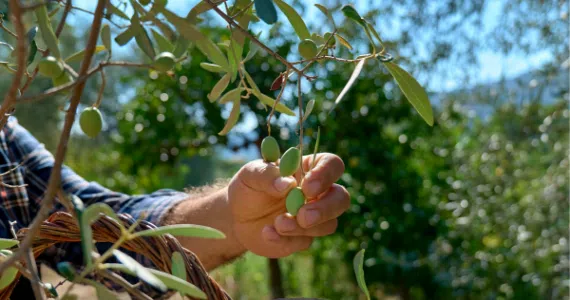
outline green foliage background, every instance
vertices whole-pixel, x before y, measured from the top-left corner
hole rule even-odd
[[[557,38],[559,22],[540,20],[541,36],[548,38],[545,49],[552,52],[555,61],[532,74],[541,83],[554,88],[550,99],[543,99],[539,88],[528,87],[527,82],[515,89],[503,82],[491,93],[483,87],[468,87],[443,95],[434,95],[436,125],[428,127],[402,96],[385,69],[377,62],[368,62],[358,81],[342,103],[327,117],[326,112],[350,75],[352,69],[327,63],[317,68],[316,74],[327,74],[312,84],[304,100],[317,99],[314,113],[307,120],[306,141],[312,148],[317,126],[321,127],[321,150],[338,154],[345,161],[346,173],[341,180],[352,195],[352,208],[341,218],[336,235],[316,240],[310,250],[280,260],[287,296],[319,297],[331,299],[359,299],[359,293],[351,269],[352,256],[362,247],[366,248],[365,273],[374,298],[429,299],[563,299],[569,294],[568,188],[569,142],[568,79],[557,82],[550,79],[568,71],[559,67],[562,56],[558,43],[567,44],[567,38]],[[242,123],[228,138],[217,135],[228,114],[227,108],[209,103],[205,96],[220,77],[199,68],[205,57],[192,49],[189,60],[171,76],[151,74],[147,71],[126,71],[108,72],[108,85],[102,109],[107,117],[105,134],[92,141],[78,133],[72,138],[67,164],[87,179],[95,180],[112,189],[128,193],[143,193],[162,188],[182,189],[209,183],[218,178],[230,178],[245,160],[229,160],[221,153],[246,149],[253,153],[266,133],[265,122],[267,113],[253,101],[244,102]],[[215,271],[213,275],[237,299],[263,299],[269,296],[267,260],[248,254],[233,263]],[[451,71],[459,60],[468,69],[473,58],[463,47],[474,42],[460,30],[449,30],[429,44],[431,57],[415,61],[417,68],[436,72]],[[62,114],[57,107],[66,105],[64,96],[19,107],[15,116],[49,148],[54,150]],[[264,94],[283,67],[273,58],[261,52],[246,67]],[[413,58],[417,50],[413,43],[414,29],[432,26],[427,16],[404,23],[405,34],[386,42],[396,49],[413,49],[403,56]],[[272,128],[283,149],[297,143],[295,120],[278,115]],[[494,35],[488,46],[506,52],[520,34],[509,25]],[[368,17],[383,13],[394,16],[400,7],[413,13],[426,4],[388,1],[395,7],[370,9]],[[467,21],[477,17],[478,7],[453,6],[455,1],[446,1],[451,12],[441,15],[441,22],[457,11]],[[293,55],[296,48],[285,33],[270,43],[282,56]],[[507,1],[505,20],[529,12],[522,1]],[[89,105],[96,100],[98,80],[89,81],[82,104]],[[62,49],[72,53],[79,36],[69,35],[62,39]],[[522,38],[519,44],[522,52],[536,50],[535,44]],[[49,80],[39,80],[30,93],[50,87]],[[534,17],[528,16],[517,25],[520,30],[531,26]],[[296,98],[286,95],[283,102],[291,108],[296,107]],[[357,35],[358,29],[350,25],[343,29],[347,36]],[[227,39],[223,32],[212,30],[209,35]],[[467,39],[464,44],[452,44],[453,39]],[[556,11],[551,5],[534,9]]]

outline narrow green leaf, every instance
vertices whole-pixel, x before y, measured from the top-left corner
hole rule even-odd
[[[276,100],[266,95],[257,93],[254,92],[254,94],[261,102],[269,107],[273,107],[274,104]],[[275,110],[277,111],[291,116],[295,116],[295,113],[281,102],[280,102],[276,105]]]
[[[102,27],[100,35],[101,37],[102,42],[105,48],[110,52],[111,52],[111,38],[110,27],[108,24],[104,24]]]
[[[104,203],[96,203],[91,205],[86,208],[83,214],[83,221],[89,223],[87,224],[91,224],[102,216],[106,216],[111,218],[119,222],[121,221],[113,209],[108,205]]]
[[[366,28],[366,23],[364,20],[352,5],[348,4],[349,5],[344,5],[341,9],[344,15],[348,18],[354,21],[362,26]]]
[[[320,140],[320,125],[318,128],[317,137],[314,149],[313,155],[313,159],[311,165],[311,170],[315,167],[316,163],[316,154],[317,156]]]
[[[61,7],[62,6],[57,5],[59,6],[56,6],[53,10],[48,13],[48,15],[51,19],[56,13],[57,15],[57,13]]]
[[[4,249],[11,248],[19,244],[19,241],[14,239],[6,239],[0,238],[0,249]]]
[[[239,118],[240,112],[241,100],[240,98],[236,98],[233,102],[233,104],[232,109],[225,125],[223,129],[217,134],[222,135],[227,135],[235,125],[237,122]]]
[[[310,39],[310,33],[305,23],[302,18],[293,7],[281,0],[274,0],[279,8],[286,16],[293,27],[296,33],[299,37],[301,41],[306,39]]]
[[[154,59],[156,55],[153,44],[145,28],[140,24],[139,19],[136,14],[131,18],[131,28],[133,29],[136,42],[139,47],[149,58]]]
[[[382,43],[382,40],[380,36],[376,30],[371,23],[367,22],[366,23],[368,28],[372,33],[376,39],[377,39],[379,43]]]
[[[272,24],[276,22],[277,20],[277,12],[275,8],[274,4],[272,0],[254,0],[255,7],[257,16],[266,23],[268,24]]]
[[[186,17],[186,18],[190,23],[195,24],[196,24],[197,20],[197,16],[212,9],[212,7],[208,2],[204,1],[200,1],[199,3],[192,8]],[[225,2],[227,0],[214,0],[210,2],[214,3],[217,6]]]
[[[307,103],[303,117],[303,123],[306,120],[311,113],[313,109],[315,102],[314,98]]]
[[[216,85],[212,88],[211,92],[207,95],[207,97],[211,103],[215,102],[221,95],[226,89],[229,83],[231,78],[231,74],[227,73],[216,83]]]
[[[18,269],[14,267],[9,267],[1,274],[0,279],[0,290],[4,289],[5,288],[11,284],[15,279],[17,274],[18,274]]]
[[[129,20],[129,17],[122,11],[118,8],[112,4],[111,5],[110,0],[107,4],[107,12],[112,15],[115,15],[123,19],[128,20]]]
[[[261,97],[257,97],[257,95],[261,95],[261,93],[258,87],[248,72],[242,66],[242,71],[246,78],[246,80],[250,86],[253,91],[253,93],[258,99]],[[266,110],[265,104],[260,100],[260,102]]]
[[[362,291],[366,296],[366,300],[370,300],[370,295],[365,281],[364,274],[363,266],[364,260],[364,255],[365,249],[361,249],[355,256],[353,262],[353,266],[358,285]]]
[[[220,231],[216,229],[210,227],[198,225],[188,224],[178,224],[174,225],[163,226],[153,229],[146,230],[137,232],[133,234],[133,237],[152,236],[158,236],[166,234],[170,234],[174,236],[205,238],[222,239],[226,236]]]
[[[349,50],[352,50],[353,48],[352,46],[345,38],[338,34],[335,34],[340,43],[344,46]]]
[[[68,293],[62,296],[61,300],[78,300],[79,298],[79,296],[75,294],[69,293]]]
[[[186,20],[167,10],[163,10],[163,14],[167,19],[170,22],[175,26],[183,37],[195,43],[196,47],[210,59],[214,63],[220,66],[225,70],[229,72],[231,71],[226,57],[213,41],[200,32],[193,24]]]
[[[147,269],[151,274],[161,280],[163,284],[170,289],[175,290],[181,293],[191,297],[202,299],[206,299],[206,294],[197,287],[192,284],[188,282],[170,274],[153,269]],[[108,269],[114,269],[130,274],[137,274],[127,268],[123,265],[119,264],[103,264],[102,267]]]
[[[155,30],[151,29],[153,37],[157,44],[160,53],[161,52],[170,52],[172,51],[174,47],[170,41],[165,37]]]
[[[243,61],[244,62],[248,61],[252,58],[253,58],[256,53],[257,53],[260,48],[260,46],[255,43],[251,42],[250,45],[249,51]]]
[[[222,67],[216,64],[214,64],[202,62],[201,64],[200,62],[200,68],[201,66],[204,70],[215,73],[222,73],[226,72]]]
[[[121,46],[122,46],[128,43],[134,36],[134,30],[129,26],[127,29],[115,37],[115,42]]]
[[[412,105],[418,112],[428,125],[433,126],[434,121],[432,108],[426,92],[416,80],[407,72],[392,62],[385,62],[384,64],[388,69],[388,70],[394,78],[405,96]]]
[[[324,14],[325,14],[334,27],[336,28],[336,25],[331,13],[330,12],[326,7],[320,4],[315,4],[316,7]]]
[[[352,86],[361,72],[363,67],[366,60],[367,59],[361,59],[356,66],[352,74],[347,83],[341,92],[337,97],[333,105],[333,106],[329,112],[333,110],[343,98]]]
[[[87,284],[95,288],[98,300],[119,300],[119,298],[117,294],[111,291],[101,283],[91,280],[87,279],[83,279],[82,282]]]
[[[32,40],[30,44],[30,50],[28,54],[27,62],[27,66],[28,66],[34,61],[37,51],[37,45],[35,41],[36,40]]]
[[[146,268],[139,263],[135,260],[126,254],[118,250],[113,250],[113,254],[122,265],[126,268],[126,272],[132,274],[161,291],[165,292],[167,289],[166,285],[151,272],[151,270]]]
[[[68,63],[78,62],[82,60],[85,54],[85,49],[83,49],[71,55],[65,59],[65,62]],[[94,54],[96,54],[107,49],[105,46],[101,45],[97,45],[95,48],[95,50]]]
[[[38,27],[37,26],[33,26],[27,33],[27,37],[28,43],[32,43],[33,42],[38,31]]]
[[[57,58],[61,58],[61,54],[58,47],[58,40],[55,34],[51,25],[49,16],[48,15],[46,5],[41,5],[35,9],[35,14],[37,18],[39,29],[40,29],[42,38],[47,47],[50,51],[50,54]]]
[[[176,41],[173,52],[172,52],[174,56],[178,58],[184,55],[188,49],[190,45],[190,41],[181,36],[179,36]]]
[[[179,252],[173,252],[171,259],[172,267],[171,273],[175,276],[185,281],[186,281],[187,277],[184,259],[183,258],[181,253]]]

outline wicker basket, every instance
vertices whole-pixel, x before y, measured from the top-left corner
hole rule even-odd
[[[176,238],[169,234],[157,237],[144,237],[128,241],[121,248],[140,254],[151,260],[159,270],[170,273],[171,267],[171,257],[173,252],[181,252],[185,262],[188,281],[196,286],[206,294],[208,299],[231,299],[227,293],[211,278],[195,254],[181,246]],[[54,244],[80,241],[80,233],[79,228],[73,216],[66,212],[56,212],[49,217],[41,227],[39,234],[35,237],[33,245],[33,252],[36,258]],[[104,215],[92,225],[93,237],[96,242],[115,242],[121,234],[118,222]],[[9,299],[20,277],[18,273],[16,280],[9,286],[0,292],[0,299]],[[118,215],[125,227],[129,227],[135,220],[129,215]],[[142,221],[135,231],[139,231],[156,228],[152,223]],[[28,229],[23,229],[18,232],[18,238],[22,240]],[[165,294],[162,298],[169,297],[173,292]]]

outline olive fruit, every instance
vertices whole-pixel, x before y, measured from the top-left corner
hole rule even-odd
[[[149,4],[150,4],[150,0],[139,0],[139,3],[144,6],[145,6]]]
[[[301,56],[305,59],[310,59],[315,57],[318,53],[317,44],[316,46],[315,42],[309,39],[304,39],[298,46],[298,50]]]
[[[279,165],[280,171],[281,176],[285,177],[293,175],[297,170],[299,166],[301,159],[301,154],[299,149],[292,147],[285,152],[281,158]]]
[[[278,160],[281,154],[280,151],[279,146],[275,138],[269,136],[265,138],[264,138],[261,144],[261,153],[264,160],[268,162],[274,162]]]
[[[60,76],[52,78],[52,82],[54,87],[57,87],[68,83],[72,81],[72,79],[70,75],[65,72],[62,72]]]
[[[58,298],[59,296],[57,291],[53,285],[49,283],[42,283],[42,287],[43,287],[45,293],[52,298]]]
[[[153,66],[157,71],[162,72],[166,72],[170,70],[174,67],[176,58],[172,53],[168,52],[162,52],[155,57],[153,64]]]
[[[289,192],[286,198],[286,206],[287,212],[293,216],[296,216],[300,208],[304,205],[305,201],[305,197],[301,189],[302,188],[296,187]]]
[[[329,47],[334,47],[336,43],[336,38],[334,36],[331,38],[332,33],[328,32],[326,34],[325,32],[324,38],[325,42],[329,40],[330,37],[331,39],[328,44]]]
[[[88,107],[81,113],[79,122],[82,130],[86,135],[92,138],[96,137],[102,129],[102,114],[97,108],[93,107]]]
[[[73,281],[75,277],[76,273],[76,271],[72,264],[69,262],[65,261],[57,264],[57,269],[60,274],[61,275],[65,278],[70,281]]]
[[[50,78],[56,78],[62,75],[63,71],[64,71],[63,64],[56,58],[52,56],[48,56],[44,58],[38,63],[38,71],[40,74]]]

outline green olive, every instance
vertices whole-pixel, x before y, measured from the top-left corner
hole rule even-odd
[[[63,64],[56,58],[52,56],[48,56],[44,58],[38,63],[38,72],[42,75],[51,78],[56,78],[60,76],[61,76],[64,71]]]
[[[153,66],[157,71],[162,72],[166,72],[170,70],[174,67],[176,58],[172,53],[168,52],[162,52],[155,57],[153,64]]]
[[[47,295],[52,296],[49,298],[58,298],[59,296],[57,291],[53,285],[49,283],[42,283],[43,288]]]
[[[286,206],[287,212],[293,216],[296,216],[300,208],[304,205],[305,201],[305,197],[301,189],[302,188],[296,187],[289,192],[286,198]]]
[[[97,108],[93,107],[89,107],[84,109],[84,110],[81,114],[79,122],[82,130],[86,135],[92,138],[96,137],[102,129],[102,114]]]
[[[299,149],[292,147],[285,152],[281,158],[279,166],[281,176],[285,177],[293,175],[298,169],[301,159],[301,154]]]
[[[330,47],[334,47],[336,43],[336,38],[333,36],[331,40],[329,41],[328,46]],[[326,34],[325,32],[324,38],[325,42],[329,40],[329,38],[331,38],[332,33],[328,32]]]
[[[310,59],[315,57],[318,53],[317,44],[316,46],[315,42],[309,39],[304,39],[298,46],[298,50],[301,56],[305,59]]]
[[[52,79],[53,86],[56,87],[66,84],[72,81],[72,79],[70,75],[65,72],[62,72],[60,76],[53,78]]]
[[[57,269],[60,274],[65,278],[70,281],[73,281],[75,277],[76,273],[76,271],[72,264],[69,262],[65,261],[57,264]]]
[[[150,4],[150,0],[139,0],[139,3],[144,6],[145,6],[149,4]]]
[[[269,136],[265,138],[264,138],[261,144],[261,152],[263,159],[267,162],[274,162],[278,160],[281,154],[280,151],[279,146],[275,138]]]

